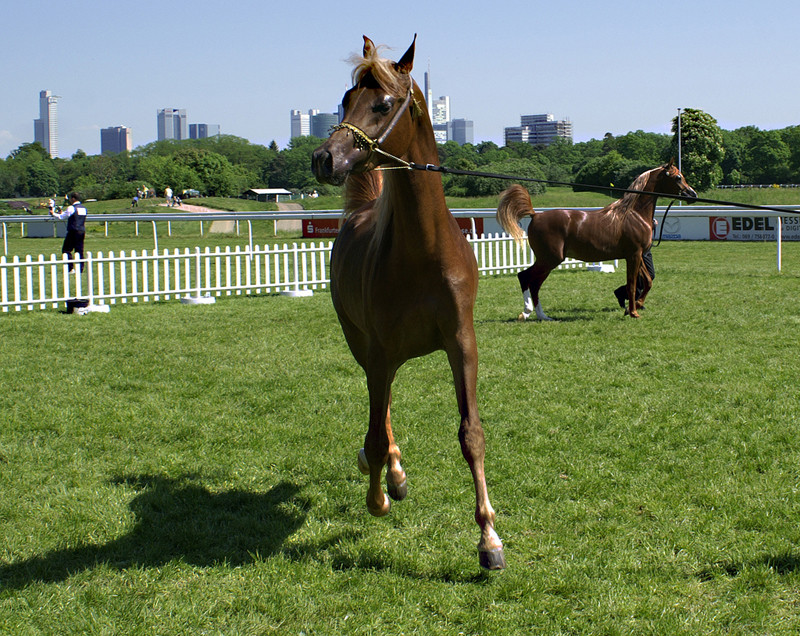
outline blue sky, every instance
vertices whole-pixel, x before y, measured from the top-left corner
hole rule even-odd
[[[475,141],[490,140],[502,145],[504,127],[518,125],[520,114],[550,113],[573,122],[575,142],[639,130],[667,133],[678,108],[699,108],[713,115],[725,130],[750,125],[771,129],[800,124],[800,84],[798,80],[800,5],[797,1],[613,0],[604,1],[472,0],[429,2],[308,2],[175,0],[167,2],[116,0],[28,1],[5,4],[0,71],[0,158],[33,138],[33,121],[38,115],[38,93],[46,88],[59,96],[59,156],[69,157],[79,148],[92,155],[100,152],[100,128],[119,125],[131,126],[134,147],[156,139],[156,110],[166,107],[186,108],[189,123],[220,124],[222,132],[267,145],[273,139],[283,148],[288,142],[291,109],[334,112],[349,83],[350,67],[345,58],[361,49],[361,34],[392,47],[387,56],[397,59],[418,33],[414,75],[420,85],[429,65],[434,96],[450,95],[452,117],[474,120]]]

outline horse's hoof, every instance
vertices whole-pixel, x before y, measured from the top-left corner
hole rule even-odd
[[[520,313],[518,317],[517,316],[517,321],[521,322],[526,321],[526,320],[528,316],[524,313]]]
[[[368,511],[371,515],[376,517],[380,517],[384,516],[388,514],[391,508],[391,501],[384,493],[384,500],[382,505],[375,506],[371,505],[371,503],[368,498],[367,507]]]
[[[503,548],[498,548],[491,550],[479,550],[479,562],[481,567],[488,570],[496,570],[505,569],[506,565]]]
[[[407,479],[403,479],[401,483],[397,484],[390,483],[387,479],[387,490],[390,497],[396,501],[400,501],[404,499],[407,495],[408,490],[407,483]]]
[[[366,456],[365,452],[363,448],[361,448],[358,453],[358,467],[361,473],[367,475],[370,473],[369,465]]]

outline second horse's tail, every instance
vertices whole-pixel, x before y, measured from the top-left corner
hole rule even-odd
[[[518,222],[522,217],[533,215],[534,213],[529,193],[523,186],[516,184],[501,193],[498,207],[496,215],[496,219],[501,226],[515,241],[522,244],[523,242],[524,233]]]

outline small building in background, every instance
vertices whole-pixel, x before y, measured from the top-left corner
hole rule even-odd
[[[286,189],[278,188],[252,188],[244,192],[241,198],[263,202],[279,202],[281,197],[290,198],[292,193]]]

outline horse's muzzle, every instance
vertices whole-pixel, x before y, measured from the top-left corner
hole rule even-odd
[[[317,180],[323,183],[330,183],[338,186],[344,179],[344,177],[336,178],[334,170],[334,159],[332,153],[323,145],[314,151],[312,158],[312,170]]]

